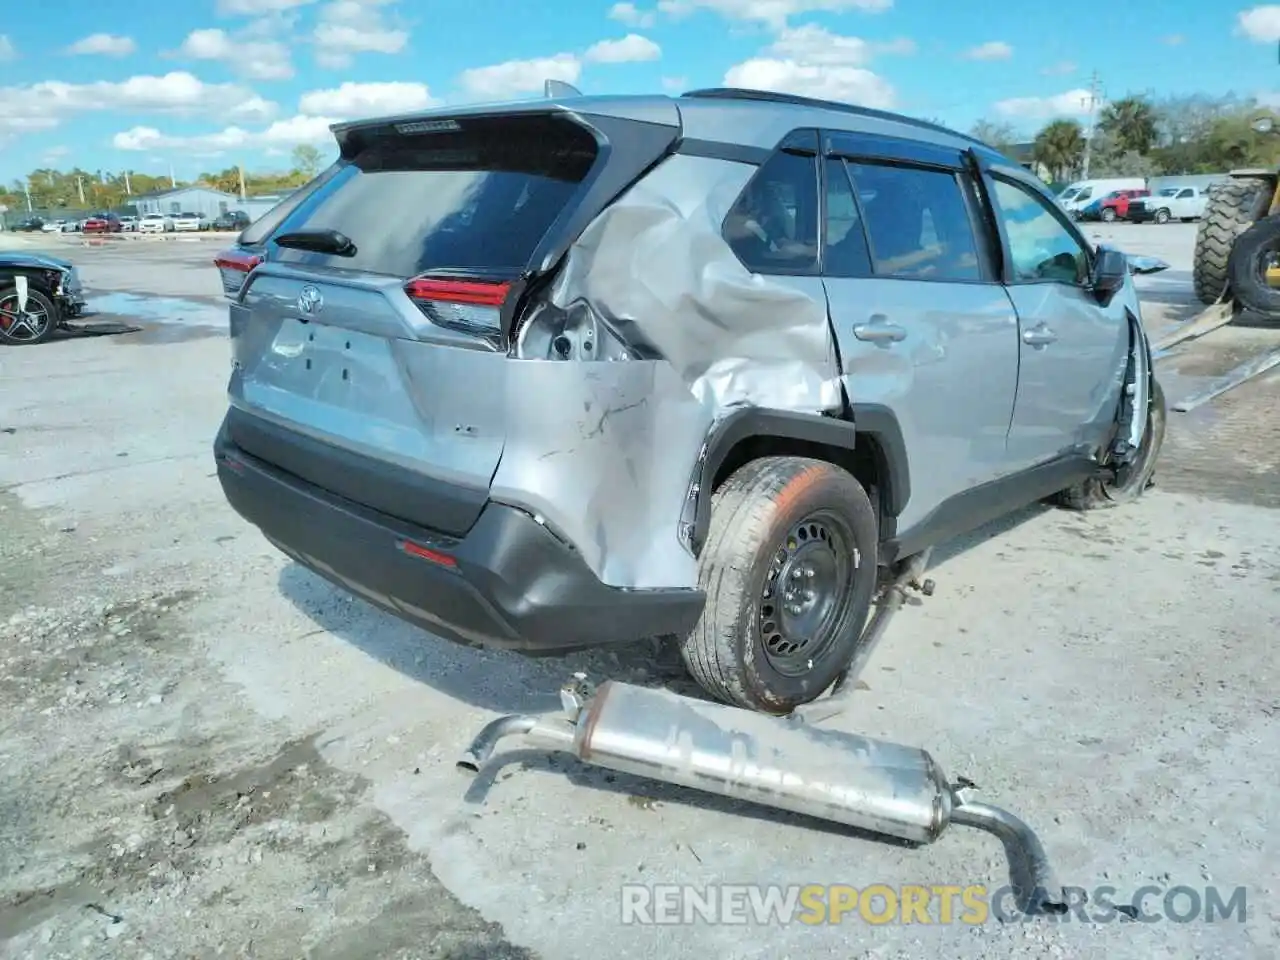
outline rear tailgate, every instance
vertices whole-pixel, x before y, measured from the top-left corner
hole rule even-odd
[[[482,510],[505,446],[507,341],[502,329],[502,308],[557,230],[581,214],[613,153],[597,128],[559,110],[467,118],[424,124],[386,125],[364,132],[342,165],[283,217],[266,241],[250,251],[248,280],[233,264],[222,271],[232,302],[233,373],[230,384],[229,437],[244,452],[328,491],[401,519],[456,537],[466,532]],[[625,167],[645,160],[639,155],[624,159]]]

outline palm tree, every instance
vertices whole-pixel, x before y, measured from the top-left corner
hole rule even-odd
[[[1085,148],[1085,138],[1080,124],[1076,120],[1058,119],[1047,124],[1035,137],[1032,150],[1032,159],[1046,168],[1056,181],[1069,179],[1072,173],[1080,168]]]
[[[1110,103],[1104,108],[1099,123],[1100,130],[1112,139],[1122,153],[1131,151],[1145,156],[1155,145],[1158,138],[1158,118],[1154,107],[1143,97],[1131,96]]]

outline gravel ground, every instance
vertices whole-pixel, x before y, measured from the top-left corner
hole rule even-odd
[[[1280,617],[1280,476],[1275,409],[1280,376],[1250,384],[1191,414],[1173,414],[1156,488],[1136,507],[1097,516],[1034,508],[939,551],[934,596],[900,614],[867,670],[863,693],[836,726],[926,747],[950,773],[979,783],[979,797],[1013,808],[1039,830],[1064,882],[1091,890],[1109,884],[1123,903],[1142,886],[1171,887],[1247,889],[1247,920],[1137,923],[1058,921],[874,925],[854,916],[842,924],[626,926],[620,914],[622,884],[1006,885],[1010,878],[997,840],[959,827],[928,848],[908,849],[523,752],[473,783],[452,768],[473,731],[499,712],[554,709],[556,687],[570,673],[680,682],[671,659],[640,651],[539,662],[445,645],[338,593],[281,557],[222,502],[208,449],[223,408],[228,355],[219,325],[211,241],[50,245],[79,262],[100,312],[142,328],[130,335],[81,338],[0,353],[0,944],[0,955],[27,958],[573,958],[662,956],[744,958],[1265,958],[1280,952],[1279,872],[1272,797],[1280,762],[1274,644]],[[1193,226],[1118,226],[1093,233],[1170,261],[1173,271],[1141,281],[1153,335],[1196,312],[1188,291]],[[1171,401],[1268,341],[1266,332],[1230,328],[1162,362]]]

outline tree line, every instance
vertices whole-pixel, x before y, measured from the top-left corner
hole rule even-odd
[[[1031,140],[1030,155],[1014,158],[1039,164],[1055,182],[1074,180],[1082,175],[1087,148],[1089,176],[1160,176],[1221,173],[1237,167],[1274,167],[1280,160],[1280,115],[1253,99],[1228,95],[1220,97],[1194,96],[1157,99],[1147,95],[1129,95],[1109,103],[1099,113],[1091,143],[1084,125],[1075,119],[1056,119],[1045,124]],[[1026,142],[1009,123],[981,120],[968,132],[1011,157],[1017,144]],[[1263,117],[1272,118],[1276,132],[1254,131],[1252,122]]]
[[[11,222],[25,214],[29,208],[35,211],[82,211],[105,210],[128,212],[131,204],[139,196],[183,186],[203,185],[239,196],[241,186],[241,169],[235,165],[219,171],[204,172],[193,180],[171,181],[170,177],[134,172],[111,173],[101,170],[86,170],[79,167],[64,171],[46,167],[40,168],[0,189],[0,203],[8,208],[7,219]],[[293,189],[305,183],[319,171],[324,157],[316,147],[301,144],[293,152],[289,169],[276,172],[244,172],[244,187],[247,195],[267,195]]]

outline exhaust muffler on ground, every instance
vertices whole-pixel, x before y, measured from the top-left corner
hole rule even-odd
[[[936,841],[953,822],[996,834],[1025,873],[1027,911],[1062,913],[1068,906],[1038,837],[1025,822],[1005,810],[966,799],[967,784],[951,785],[934,759],[924,750],[814,726],[797,717],[779,718],[721,704],[691,699],[666,690],[608,681],[594,689],[580,678],[561,689],[565,718],[512,715],[493,720],[479,733],[457,765],[466,772],[477,773],[503,738],[521,734],[540,747],[566,752],[591,765],[835,822],[851,828],[923,845]]]

